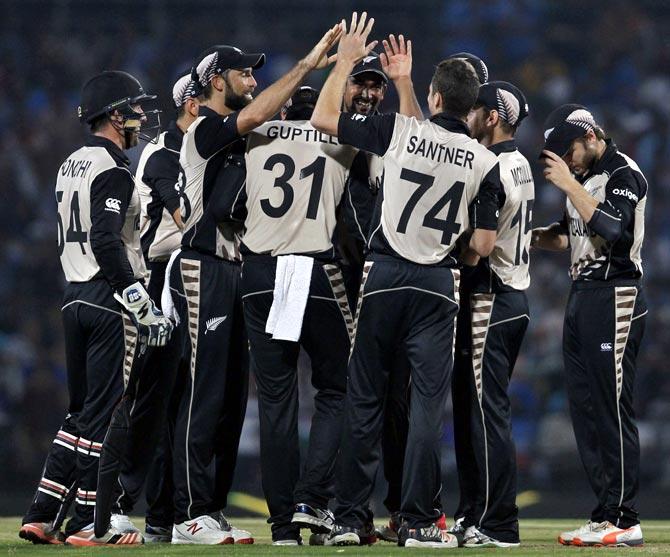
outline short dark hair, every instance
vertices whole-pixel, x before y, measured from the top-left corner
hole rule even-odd
[[[502,118],[499,117],[499,123],[502,131],[507,134],[514,136],[518,128],[518,122],[515,126],[511,124]],[[475,109],[483,108],[486,119],[490,115],[491,109],[487,106],[481,103],[477,103],[472,107]]]
[[[467,117],[477,98],[480,84],[476,73],[471,64],[460,59],[447,59],[440,62],[437,66],[431,81],[432,90],[441,96],[444,111],[459,117]]]
[[[109,120],[108,114],[104,114],[89,123],[91,133],[96,133],[100,131],[105,125]]]
[[[211,80],[207,85],[203,87],[198,99],[202,101],[205,100],[211,99],[213,94],[213,86]]]

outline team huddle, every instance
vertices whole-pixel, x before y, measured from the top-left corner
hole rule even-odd
[[[265,64],[265,56],[218,44],[203,52],[172,88],[176,119],[144,148],[134,177],[126,154],[150,129],[155,112],[141,107],[153,99],[132,75],[119,71],[102,71],[83,86],[79,117],[92,131],[86,143],[64,162],[57,175],[58,247],[66,281],[63,308],[70,406],[48,454],[39,484],[18,535],[34,543],[96,545],[253,543],[252,533],[233,527],[224,514],[233,480],[251,373],[257,387],[262,485],[269,511],[273,545],[298,546],[307,530],[310,545],[369,545],[380,539],[406,547],[513,547],[519,545],[515,450],[508,387],[531,315],[527,297],[531,249],[570,250],[572,286],[564,320],[563,345],[567,394],[579,453],[597,502],[586,525],[558,536],[563,545],[641,545],[643,538],[636,506],[639,472],[639,440],[633,412],[633,384],[646,313],[641,258],[647,183],[636,163],[617,149],[584,105],[560,105],[546,120],[541,156],[546,180],[566,195],[565,212],[559,223],[533,228],[534,185],[531,167],[513,139],[530,108],[521,89],[506,81],[490,81],[486,64],[472,53],[457,53],[438,63],[428,89],[429,119],[424,117],[412,83],[412,44],[401,35],[367,43],[375,20],[354,13],[350,23],[335,24],[294,68],[255,97],[254,71]],[[449,393],[452,397],[460,500],[449,527],[442,504],[441,440]],[[301,349],[309,356],[316,395],[308,446],[301,460],[298,433],[298,360]],[[389,524],[375,528],[370,502],[380,462],[388,486],[384,505]],[[147,507],[144,535],[128,518],[144,489]],[[331,67],[321,92],[302,85],[309,73]],[[390,80],[400,100],[397,113],[381,110]]]

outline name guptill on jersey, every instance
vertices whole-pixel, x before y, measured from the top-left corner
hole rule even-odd
[[[286,127],[279,125],[274,125],[267,128],[267,137],[272,139],[277,138],[294,141],[298,140],[308,142],[318,142],[333,145],[339,145],[337,139],[331,136],[312,129],[304,129],[296,127]]]

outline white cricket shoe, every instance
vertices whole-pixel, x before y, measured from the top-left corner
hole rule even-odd
[[[110,527],[124,533],[134,533],[141,534],[140,530],[135,526],[127,515],[121,514],[111,514],[110,519]]]
[[[254,539],[250,532],[237,528],[231,524],[221,510],[215,515],[218,519],[219,525],[224,532],[228,532],[232,535],[235,544],[254,544]]]
[[[596,522],[589,521],[584,525],[576,529],[564,532],[561,533],[558,538],[558,542],[563,545],[573,545],[573,540],[580,537],[585,534],[589,533],[594,528],[600,524]]]
[[[209,545],[234,544],[234,537],[230,531],[224,531],[218,521],[209,515],[203,515],[194,519],[185,521],[179,524],[173,525],[171,544],[198,544]]]
[[[587,532],[573,539],[572,545],[581,546],[599,546],[630,547],[641,546],[644,542],[640,524],[635,525],[628,528],[620,528],[609,522],[605,521],[592,528],[590,532]]]
[[[487,535],[474,526],[470,526],[465,531],[463,542],[463,546],[467,548],[488,547],[497,547],[502,548],[519,547],[521,542],[506,542],[498,540]]]

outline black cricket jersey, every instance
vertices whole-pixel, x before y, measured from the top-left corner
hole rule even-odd
[[[136,174],[136,183],[141,202],[141,219],[140,230],[143,255],[147,261],[162,261],[168,259],[173,251],[178,248],[181,242],[181,232],[173,218],[174,212],[180,208],[179,176],[180,172],[179,157],[183,136],[184,134],[173,120],[168,126],[166,131],[161,133],[156,143],[148,143],[141,154]]]
[[[468,227],[468,213],[475,228],[495,230],[497,225],[498,195],[500,188],[499,166],[495,155],[469,137],[467,127],[464,122],[440,113],[429,120],[423,121],[398,114],[386,114],[367,116],[356,114],[341,114],[337,132],[341,143],[349,144],[382,157],[384,179],[378,194],[369,239],[370,259],[375,259],[376,255],[389,255],[420,264],[457,266],[457,260],[450,254],[458,238]]]
[[[561,222],[564,232],[568,235],[571,251],[570,274],[573,280],[627,280],[640,278],[643,274],[641,252],[644,235],[644,215],[649,184],[637,164],[628,156],[620,152],[611,140],[607,140],[607,148],[588,174],[579,179],[586,191],[600,203],[589,223],[584,222],[570,200],[566,200],[566,211]]]
[[[186,222],[181,246],[232,261],[237,261],[241,259],[239,250],[244,220],[242,195],[244,187],[243,173],[239,167],[239,161],[244,159],[245,141],[237,131],[237,111],[224,117],[207,107],[200,107],[199,117],[185,132],[180,154],[180,165],[183,173],[184,187],[182,195],[182,218]],[[232,172],[226,171],[229,165]]]
[[[146,269],[140,246],[139,228],[140,202],[133,176],[129,169],[130,161],[119,147],[108,139],[91,135],[85,145],[70,155],[59,169],[55,190],[58,207],[58,245],[61,263],[67,281],[77,283],[100,278],[105,278],[117,293],[146,275]]]

